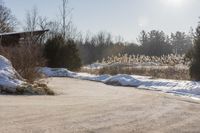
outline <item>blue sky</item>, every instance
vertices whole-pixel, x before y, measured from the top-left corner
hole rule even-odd
[[[112,34],[117,36],[120,35],[127,41],[135,41],[141,30],[145,30],[149,31],[154,29],[158,30],[162,30],[168,34],[179,30],[180,31],[188,32],[191,27],[195,28],[199,19],[198,18],[200,15],[200,0],[70,0],[69,6],[73,9],[73,17],[72,19],[75,26],[81,31],[85,33],[89,31],[93,33],[97,33],[99,31],[104,31],[111,32]],[[59,8],[61,4],[61,0],[4,0],[7,7],[11,8],[12,12],[17,18],[23,24],[25,13],[26,11],[31,9],[33,6],[37,6],[41,16],[46,16],[50,19],[57,19],[59,14]]]

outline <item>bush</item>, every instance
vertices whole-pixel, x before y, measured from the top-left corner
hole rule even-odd
[[[67,68],[70,70],[76,70],[80,68],[81,66],[81,61],[79,55],[78,50],[74,41],[72,40],[67,40],[67,41],[61,36],[55,36],[54,38],[48,39],[45,45],[44,52],[44,54],[46,58],[48,63],[47,63],[49,67],[56,68]]]
[[[10,93],[12,94],[23,95],[55,95],[54,91],[49,88],[46,84],[34,82],[33,84],[24,84],[21,86],[17,88],[15,93]],[[9,92],[3,92],[6,94],[10,94]]]
[[[191,53],[192,60],[190,68],[190,75],[192,79],[196,80],[200,80],[200,25],[199,25],[196,30],[196,34],[194,42],[195,43],[192,54]]]
[[[0,54],[4,56],[9,59],[12,63],[13,66],[21,76],[29,82],[33,82],[34,81],[40,77],[40,75],[35,68],[45,66],[46,61],[43,57],[42,49],[41,45],[32,44],[26,43],[28,44],[19,45],[15,46],[3,47],[1,45],[0,50]]]

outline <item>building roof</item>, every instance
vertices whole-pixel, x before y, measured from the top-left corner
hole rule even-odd
[[[50,31],[48,29],[46,30],[40,30],[32,31],[18,32],[14,32],[4,33],[0,33],[0,37],[7,37],[16,36],[14,37],[18,36],[19,37],[29,35],[29,34],[34,35],[38,35],[45,34],[43,33]]]

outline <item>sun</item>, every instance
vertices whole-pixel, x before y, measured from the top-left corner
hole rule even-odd
[[[185,0],[162,0],[164,1],[166,5],[176,7],[181,7],[185,4]]]

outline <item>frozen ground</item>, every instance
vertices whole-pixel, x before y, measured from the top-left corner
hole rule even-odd
[[[10,96],[0,95],[0,133],[198,133],[200,130],[200,102],[189,98],[184,98],[153,91],[140,90],[129,87],[112,86],[103,84],[101,83],[75,79],[71,78],[51,78],[53,79],[48,79],[49,87],[53,89],[58,95],[54,96]]]
[[[163,79],[153,79],[150,77],[143,76],[131,75],[119,74],[114,76],[106,75],[93,75],[85,73],[77,73],[69,71],[66,69],[41,68],[40,71],[41,72],[47,76],[50,77],[67,77],[79,79],[95,81],[100,82],[111,85],[124,86],[135,87],[140,89],[144,89],[160,91],[168,93],[181,95],[184,96],[188,96],[194,98],[200,98],[200,82],[190,81],[169,80]]]

